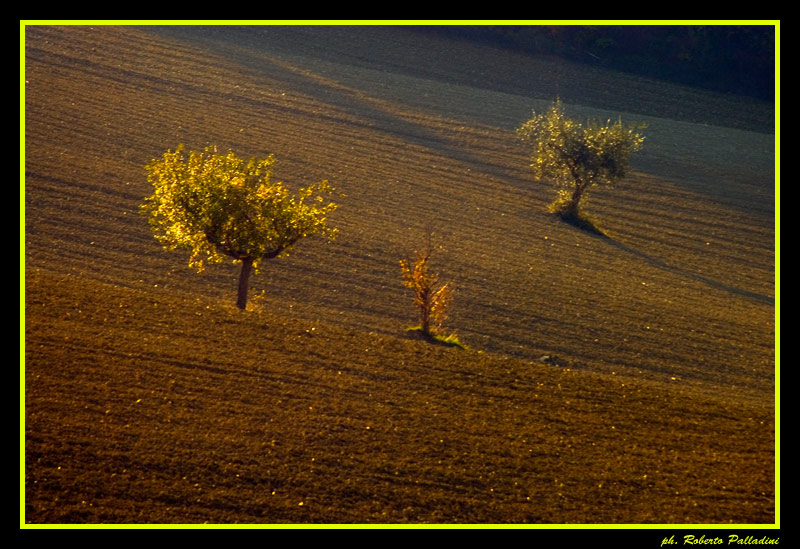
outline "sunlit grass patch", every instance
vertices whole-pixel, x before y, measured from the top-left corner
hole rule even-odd
[[[446,336],[429,333],[425,333],[423,329],[419,326],[413,326],[406,329],[406,332],[413,337],[425,340],[430,343],[460,348],[464,350],[468,350],[467,346],[459,340],[457,334],[451,334]]]

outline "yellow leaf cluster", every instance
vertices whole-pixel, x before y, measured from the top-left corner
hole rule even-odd
[[[249,259],[257,270],[261,260],[287,254],[298,240],[314,235],[335,236],[336,229],[328,227],[327,217],[338,206],[325,198],[334,191],[327,181],[305,187],[292,194],[281,182],[272,181],[273,156],[245,161],[232,152],[220,153],[214,145],[199,151],[188,151],[181,145],[175,151],[169,150],[146,166],[149,181],[153,186],[153,193],[146,198],[141,210],[147,216],[155,237],[167,249],[190,249],[189,265],[202,271],[206,263],[218,263],[228,259],[238,262]]]

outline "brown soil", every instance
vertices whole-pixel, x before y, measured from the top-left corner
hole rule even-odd
[[[768,105],[413,33],[404,28],[168,28],[31,26],[25,29],[25,101],[24,506],[24,523],[695,523],[774,524],[776,519],[775,196],[773,109]],[[143,165],[181,142],[194,149],[213,142],[242,156],[276,154],[276,176],[294,186],[327,178],[343,194],[334,221],[342,231],[334,243],[310,240],[254,278],[251,307],[235,310],[236,269],[220,265],[199,276],[186,268],[186,255],[161,251],[137,209],[148,190]],[[576,116],[622,117],[648,122],[646,145],[623,184],[591,193],[588,210],[604,235],[590,234],[546,214],[554,189],[530,179],[524,147],[514,136],[514,128],[557,94]],[[449,324],[468,350],[409,339],[404,329],[415,322],[411,297],[401,285],[398,260],[431,224],[444,247],[437,259],[458,290]]]

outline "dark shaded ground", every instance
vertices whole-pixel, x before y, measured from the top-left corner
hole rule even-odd
[[[626,72],[642,77],[651,78],[712,90],[716,92],[750,96],[772,103],[775,97],[776,20],[768,24],[712,25],[564,25],[441,26],[417,27],[418,32],[437,33],[536,55],[557,55],[575,62]]]

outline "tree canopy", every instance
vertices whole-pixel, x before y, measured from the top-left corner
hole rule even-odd
[[[533,117],[518,128],[517,133],[524,140],[532,145],[530,164],[536,179],[549,181],[561,187],[558,198],[552,206],[552,210],[566,217],[578,217],[580,200],[590,186],[601,184],[612,184],[627,174],[630,154],[640,149],[644,139],[636,127],[624,125],[621,120],[602,124],[591,122],[584,125],[570,119],[565,115],[561,101],[557,100],[546,112],[537,114],[534,110]]]
[[[232,152],[222,154],[213,146],[187,153],[182,145],[174,151],[169,150],[146,166],[149,181],[154,187],[154,193],[146,198],[141,210],[147,215],[156,239],[167,249],[190,249],[189,266],[202,272],[207,264],[231,260],[242,265],[239,282],[238,306],[245,309],[248,282],[251,269],[258,272],[262,260],[287,255],[298,240],[318,234],[333,238],[336,232],[327,225],[328,215],[338,206],[323,197],[333,191],[327,181],[301,188],[294,195],[280,182],[272,182],[273,154],[261,159],[242,160]]]

